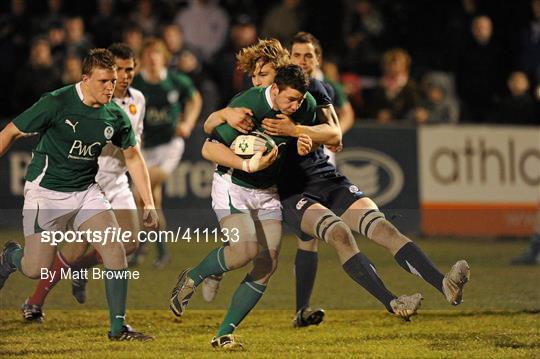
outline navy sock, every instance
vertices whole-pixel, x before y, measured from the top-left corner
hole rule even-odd
[[[414,242],[407,242],[395,255],[395,259],[401,267],[410,273],[417,275],[429,283],[443,294],[442,280],[444,276],[434,265],[430,260]]]
[[[351,278],[379,300],[386,308],[389,312],[394,313],[389,303],[397,297],[387,289],[375,270],[375,268],[371,261],[363,253],[357,253],[342,265],[345,271]]]
[[[304,250],[298,248],[295,260],[296,297],[296,311],[309,306],[310,299],[314,285],[318,264],[318,253]]]

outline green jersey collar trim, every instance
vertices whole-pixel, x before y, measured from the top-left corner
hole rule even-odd
[[[272,86],[268,86],[265,90],[265,97],[266,101],[269,106],[271,110],[275,110],[273,108],[273,104],[270,93],[271,87]]]

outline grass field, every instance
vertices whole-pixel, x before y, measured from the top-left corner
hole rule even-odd
[[[294,293],[292,267],[295,252],[293,239],[287,236],[284,240],[280,265],[257,309],[245,320],[237,331],[247,349],[245,353],[223,354],[241,357],[330,357],[483,358],[540,357],[540,267],[509,267],[508,260],[523,249],[525,242],[436,239],[417,241],[442,270],[446,271],[457,259],[466,258],[471,266],[471,281],[466,287],[464,304],[456,308],[450,307],[439,293],[419,279],[403,271],[384,250],[364,241],[359,242],[360,246],[377,265],[377,269],[389,288],[397,294],[421,292],[425,299],[419,314],[409,324],[387,315],[378,303],[344,274],[332,249],[325,245],[321,246],[318,276],[312,302],[327,309],[326,321],[318,327],[296,330],[290,325],[294,310]],[[197,293],[182,320],[176,320],[167,309],[168,295],[178,273],[182,268],[196,264],[212,245],[182,243],[170,246],[175,256],[173,261],[165,270],[157,271],[152,268],[150,257],[141,267],[141,279],[130,281],[128,320],[136,329],[156,335],[156,341],[149,343],[111,343],[106,340],[107,314],[102,280],[88,283],[88,303],[83,306],[76,304],[70,293],[70,282],[62,281],[49,296],[45,311],[47,320],[41,324],[27,324],[22,322],[18,307],[31,292],[35,283],[14,273],[0,293],[0,356],[57,357],[215,357],[217,353],[208,345],[222,317],[232,293],[246,271],[227,273],[215,303],[205,303]],[[3,232],[0,241],[22,238],[17,232]]]

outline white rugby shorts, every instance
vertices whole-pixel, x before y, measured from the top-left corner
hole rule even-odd
[[[170,175],[175,170],[179,163],[183,154],[185,147],[184,140],[180,137],[174,137],[172,140],[164,144],[149,148],[143,148],[142,151],[146,164],[148,168],[155,167],[159,167],[165,174]]]

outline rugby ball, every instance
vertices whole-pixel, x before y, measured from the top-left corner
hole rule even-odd
[[[246,135],[241,135],[236,138],[231,145],[231,149],[235,152],[234,153],[243,158],[250,158],[256,153],[264,149],[264,155],[270,151],[277,146],[275,142],[272,137],[262,132],[254,131]]]

